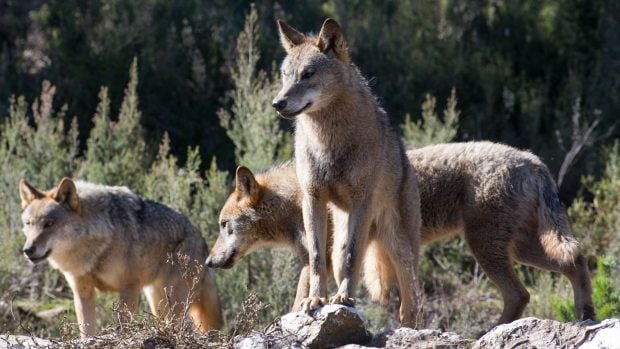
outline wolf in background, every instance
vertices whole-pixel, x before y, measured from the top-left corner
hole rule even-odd
[[[415,172],[406,159],[403,145],[359,70],[350,61],[342,30],[335,20],[326,19],[318,36],[305,35],[278,20],[281,42],[287,54],[281,66],[283,86],[272,104],[282,117],[295,119],[295,154],[296,170],[301,192],[303,220],[308,243],[309,265],[309,294],[300,304],[306,312],[322,306],[327,293],[327,269],[326,258],[328,209],[333,222],[333,243],[331,259],[339,291],[329,299],[330,303],[353,305],[355,288],[359,278],[363,253],[370,244],[377,244],[392,252],[385,260],[395,271],[401,294],[400,317],[401,325],[415,327],[418,310],[418,287],[416,272],[419,248],[420,210]]]
[[[34,264],[48,260],[53,267],[61,271],[72,289],[81,337],[95,335],[96,323],[95,290],[120,293],[120,304],[127,307],[128,312],[134,313],[138,304],[140,291],[144,292],[154,315],[178,321],[187,305],[196,326],[203,331],[219,328],[221,321],[220,308],[212,270],[203,267],[202,263],[208,252],[206,244],[199,231],[184,216],[164,205],[140,197],[127,188],[100,185],[63,178],[55,189],[47,191],[37,190],[22,179],[19,188],[22,204],[22,218],[26,240],[22,253]]]
[[[498,323],[508,323],[520,317],[529,299],[529,294],[512,268],[515,262],[562,273],[572,283],[576,315],[582,319],[593,319],[595,315],[592,301],[590,279],[584,257],[580,254],[577,243],[557,194],[557,189],[547,167],[535,155],[503,145],[489,142],[471,142],[434,145],[407,151],[407,157],[417,172],[422,214],[421,242],[427,244],[462,233],[474,256],[486,274],[499,289],[504,301],[504,309]],[[226,221],[231,229],[220,234],[207,261],[214,267],[229,267],[255,249],[269,247],[286,247],[294,250],[303,266],[293,309],[299,311],[301,299],[308,295],[309,279],[307,252],[301,207],[302,197],[293,163],[288,163],[255,175],[242,166],[237,172],[237,187],[221,210],[220,221]],[[389,289],[394,283],[398,269],[392,268],[388,256],[394,252],[372,243],[365,252],[363,282],[373,300],[385,303],[389,294]]]

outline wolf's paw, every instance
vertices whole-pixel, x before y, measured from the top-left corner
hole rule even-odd
[[[310,297],[306,298],[301,301],[300,306],[301,311],[305,312],[306,313],[311,313],[311,312],[320,308],[326,304],[327,302],[326,298],[319,297],[313,296],[315,297]]]
[[[355,299],[347,296],[341,293],[337,293],[337,294],[333,296],[329,299],[330,304],[339,304],[352,307],[355,306]]]

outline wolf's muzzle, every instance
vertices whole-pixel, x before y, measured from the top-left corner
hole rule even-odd
[[[208,257],[205,262],[207,267],[212,268],[218,268],[227,269],[231,268],[234,264],[235,262],[234,258],[237,253],[237,250],[233,250],[229,257],[224,260],[216,260],[211,256]]]
[[[284,99],[274,99],[272,102],[272,106],[278,111],[282,111],[287,105],[287,100],[283,98]]]
[[[33,263],[38,263],[46,259],[51,253],[51,249],[46,251],[42,256],[37,256],[36,254],[37,250],[35,246],[31,246],[25,247],[23,250],[24,255]]]

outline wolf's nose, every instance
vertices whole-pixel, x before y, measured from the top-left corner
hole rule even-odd
[[[28,256],[30,256],[34,254],[36,250],[36,247],[32,245],[33,246],[25,247],[22,252]]]
[[[209,257],[205,260],[207,261],[205,262],[207,267],[213,267],[213,263],[211,257]]]
[[[287,101],[284,99],[275,99],[274,101],[273,99],[272,105],[276,110],[280,111],[286,107],[287,105]]]

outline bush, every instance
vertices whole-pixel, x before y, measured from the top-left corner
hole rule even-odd
[[[148,167],[150,158],[144,139],[144,132],[140,124],[141,113],[138,108],[138,98],[137,94],[138,78],[137,59],[133,59],[129,73],[129,81],[127,85],[118,117],[116,122],[111,120],[110,109],[110,102],[107,88],[101,88],[99,95],[100,100],[93,120],[95,125],[91,130],[87,143],[85,158],[78,176],[90,181],[112,185],[126,185],[139,192],[143,191],[143,177],[144,169]]]
[[[443,120],[438,117],[436,110],[436,97],[426,94],[425,99],[422,105],[422,116],[416,122],[412,121],[410,114],[406,114],[404,123],[401,126],[406,143],[416,147],[421,147],[432,144],[451,142],[455,139],[457,134],[460,111],[456,109],[457,102],[455,89],[453,88],[450,96],[447,101],[446,106],[443,112]]]
[[[585,252],[589,255],[596,256],[607,255],[611,256],[620,254],[620,205],[620,142],[616,142],[612,147],[604,148],[602,157],[605,161],[605,168],[599,181],[595,180],[593,176],[585,176],[582,180],[582,185],[589,193],[578,197],[568,211],[574,229],[582,242]],[[594,197],[590,200],[585,198],[590,195]]]

